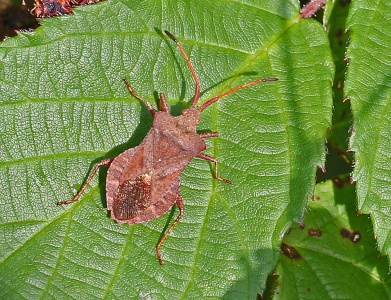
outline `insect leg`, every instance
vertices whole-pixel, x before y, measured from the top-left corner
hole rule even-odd
[[[176,226],[184,214],[184,204],[181,196],[178,192],[176,203],[179,209],[179,215],[170,227],[165,233],[161,239],[156,246],[156,251],[159,262],[162,266],[163,262],[163,261],[161,257],[161,253],[160,249],[167,237]]]
[[[105,159],[96,164],[94,168],[91,172],[91,173],[85,182],[77,193],[74,197],[74,198],[70,200],[62,201],[58,202],[57,205],[70,204],[77,201],[83,193],[90,182],[101,166],[109,166],[113,160],[112,158],[108,159]]]
[[[162,93],[160,93],[159,98],[159,110],[162,111],[169,113],[170,113],[170,109],[167,102],[164,94]]]
[[[209,138],[218,137],[219,135],[219,133],[217,132],[206,132],[204,133],[199,133],[198,135],[202,138]]]
[[[155,113],[156,112],[152,105],[145,99],[138,95],[133,89],[126,78],[124,80],[125,84],[127,87],[130,93],[136,98],[144,103],[147,107],[147,108],[153,117]]]
[[[230,180],[223,178],[218,175],[218,161],[213,157],[203,153],[201,153],[197,155],[197,157],[211,162],[215,163],[215,166],[214,175],[217,180],[225,182],[231,184],[229,183],[233,183]]]
[[[182,54],[185,59],[190,70],[195,83],[195,92],[191,106],[193,106],[198,102],[200,95],[200,87],[198,79],[194,68],[186,52],[183,47],[180,43],[171,33],[166,30],[164,32],[176,43],[180,50]]]

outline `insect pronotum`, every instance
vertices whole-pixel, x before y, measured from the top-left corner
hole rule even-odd
[[[277,78],[269,78],[257,79],[233,88],[204,102],[200,107],[196,107],[200,94],[200,85],[194,68],[187,53],[177,39],[169,31],[164,32],[175,42],[187,63],[195,83],[195,91],[190,107],[183,110],[180,116],[172,116],[163,92],[159,96],[159,110],[155,110],[150,102],[138,95],[125,78],[125,84],[131,94],[146,105],[153,118],[153,125],[149,132],[140,145],[125,151],[116,157],[103,160],[97,163],[84,183],[72,200],[58,202],[58,205],[69,204],[78,200],[98,170],[102,166],[109,166],[106,181],[106,192],[107,208],[111,213],[111,218],[120,223],[136,224],[149,221],[158,217],[165,213],[176,203],[179,209],[178,216],[156,245],[156,251],[159,263],[163,264],[160,250],[167,237],[181,219],[184,213],[184,204],[179,190],[180,186],[180,175],[193,158],[196,157],[215,163],[214,176],[217,180],[228,183],[232,181],[218,176],[218,163],[215,158],[202,152],[206,149],[205,138],[218,137],[218,132],[196,133],[196,127],[200,120],[200,114],[213,103],[226,96],[246,87],[262,82],[277,81]]]

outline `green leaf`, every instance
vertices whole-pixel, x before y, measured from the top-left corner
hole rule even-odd
[[[346,95],[350,98],[354,120],[353,128],[354,132],[351,141],[351,149],[355,151],[355,166],[353,179],[357,182],[358,209],[363,213],[369,213],[373,221],[374,229],[380,251],[389,255],[391,254],[391,218],[390,214],[391,200],[391,174],[390,145],[391,111],[389,106],[391,99],[391,67],[389,63],[390,59],[391,37],[391,28],[383,25],[391,18],[391,3],[387,1],[355,1],[352,6],[347,24],[351,32],[351,41],[347,54],[350,59],[345,90]]]
[[[156,5],[156,1],[110,1],[75,9],[74,14],[40,21],[43,25],[32,33],[23,33],[0,44],[0,99],[3,113],[0,117],[0,136],[1,224],[0,297],[6,299],[120,298],[177,299],[215,298],[236,299],[253,299],[264,289],[267,276],[277,264],[282,235],[293,220],[300,221],[308,196],[313,192],[316,167],[324,164],[326,130],[331,124],[331,86],[334,69],[325,32],[318,22],[300,19],[298,2],[292,1],[252,2],[169,1]],[[105,208],[105,169],[95,178],[80,200],[72,205],[57,207],[56,202],[72,198],[95,163],[103,158],[114,157],[125,149],[139,145],[152,125],[152,119],[144,105],[129,94],[122,79],[128,78],[136,92],[155,104],[156,93],[164,92],[176,115],[187,105],[194,92],[194,84],[186,64],[175,44],[160,32],[165,29],[171,31],[183,45],[192,60],[201,84],[201,103],[237,85],[262,77],[278,77],[280,81],[258,84],[226,97],[205,111],[197,129],[220,132],[219,138],[209,139],[207,153],[218,159],[220,176],[233,180],[232,186],[213,180],[212,166],[195,158],[181,176],[181,194],[185,203],[185,216],[167,239],[162,249],[165,265],[159,266],[154,246],[178,213],[177,209],[150,222],[137,225],[120,225],[111,220]]]
[[[355,212],[355,186],[349,184],[349,177],[344,177],[335,182],[329,181],[316,185],[314,201],[308,203],[308,211],[302,224],[295,224],[284,238],[284,250],[277,267],[278,283],[274,299],[389,299],[391,292],[391,277],[388,271],[387,257],[382,257],[376,249],[376,242],[373,235],[371,220],[365,215],[356,216]],[[297,251],[295,258],[288,254]]]

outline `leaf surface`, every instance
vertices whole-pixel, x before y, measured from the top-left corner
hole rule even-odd
[[[0,297],[7,299],[119,298],[176,299],[216,298],[233,299],[252,299],[264,289],[267,276],[276,266],[282,236],[293,220],[300,220],[308,197],[313,192],[316,167],[325,163],[324,139],[331,120],[331,86],[334,70],[325,33],[320,25],[310,20],[300,20],[298,2],[293,1],[254,2],[167,1],[157,5],[155,1],[110,1],[75,9],[74,14],[41,21],[42,26],[32,33],[23,33],[0,44],[0,99],[3,113],[0,117],[1,220]],[[194,84],[185,62],[174,43],[160,32],[165,29],[173,32],[189,54],[200,80],[202,102],[233,87],[260,77],[278,77],[279,81],[256,85],[226,97],[206,110],[198,127],[202,131],[219,131],[220,137],[208,140],[207,153],[218,159],[220,176],[233,180],[232,186],[213,180],[212,166],[195,158],[181,176],[181,193],[185,203],[185,216],[166,241],[162,249],[165,265],[159,266],[154,247],[164,231],[178,214],[177,209],[150,222],[137,225],[119,225],[110,219],[105,207],[105,169],[94,179],[80,201],[68,206],[56,207],[57,202],[72,198],[95,163],[103,158],[114,157],[126,149],[138,145],[151,127],[152,119],[144,105],[129,95],[122,78],[128,78],[135,90],[155,105],[157,93],[164,92],[176,116],[187,106],[194,92]]]

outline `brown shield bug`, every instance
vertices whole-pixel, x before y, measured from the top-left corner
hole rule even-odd
[[[58,205],[73,203],[78,200],[95,174],[101,166],[109,166],[106,181],[106,192],[107,208],[111,213],[111,218],[120,223],[136,224],[146,222],[156,218],[167,212],[176,203],[179,209],[179,215],[160,240],[156,246],[156,250],[159,263],[163,263],[161,256],[160,249],[165,240],[184,214],[184,204],[179,190],[180,186],[180,175],[193,158],[197,157],[215,163],[214,176],[217,180],[230,183],[229,179],[224,179],[218,175],[218,163],[216,159],[202,152],[206,149],[205,138],[218,137],[218,132],[196,133],[196,127],[200,120],[200,114],[213,103],[224,97],[241,89],[261,82],[276,81],[277,78],[258,79],[236,87],[203,103],[200,107],[196,107],[200,94],[200,86],[196,73],[188,56],[181,44],[169,31],[164,32],[176,43],[187,63],[195,83],[195,93],[190,107],[183,110],[180,116],[172,116],[165,97],[161,92],[159,98],[159,108],[157,112],[150,103],[135,92],[126,79],[124,81],[130,93],[145,104],[153,118],[153,125],[149,132],[140,145],[125,151],[116,157],[103,160],[96,165],[85,182],[72,200],[58,202]]]

